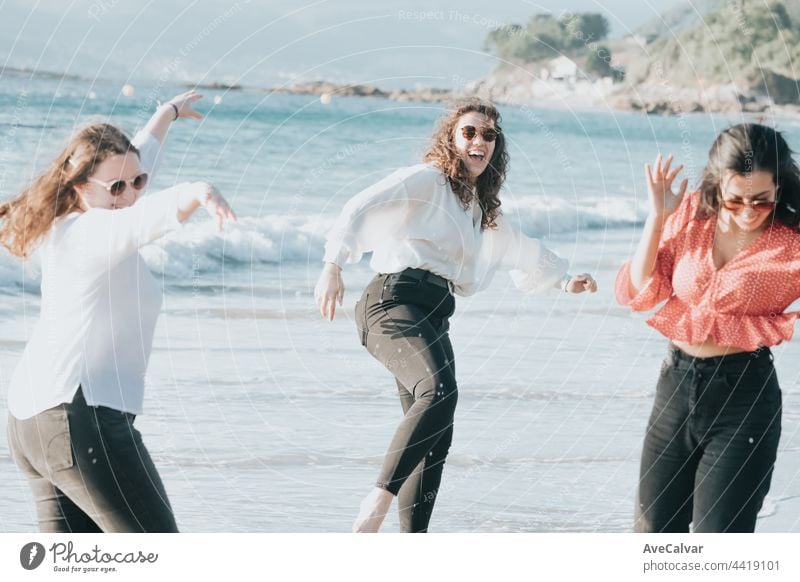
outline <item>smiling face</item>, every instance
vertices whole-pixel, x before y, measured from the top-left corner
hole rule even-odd
[[[769,202],[775,202],[777,194],[777,189],[772,172],[760,170],[744,174],[735,173],[729,169],[723,173],[720,189],[721,200],[719,212],[720,221],[727,226],[735,226],[740,232],[753,233],[759,231],[766,226],[772,215],[772,209],[754,208],[751,204],[756,201]],[[726,209],[725,202],[740,202],[751,203],[737,210]]]
[[[88,181],[75,187],[78,193],[84,209],[94,208],[115,209],[132,206],[138,199],[141,192],[132,187],[131,183],[142,171],[137,153],[131,152],[110,156],[99,164],[91,175],[90,180],[95,180],[110,184],[119,180],[128,181],[123,192],[115,197],[104,186],[93,181]]]
[[[472,181],[476,180],[487,168],[495,149],[495,141],[486,141],[483,136],[485,129],[495,129],[494,121],[484,114],[477,112],[468,112],[459,118],[454,130],[454,144],[469,171]],[[465,130],[468,126],[475,128],[474,136],[470,139],[464,136]]]

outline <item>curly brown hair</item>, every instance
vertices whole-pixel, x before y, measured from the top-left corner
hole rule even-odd
[[[501,214],[499,192],[505,180],[509,162],[505,139],[500,127],[501,117],[499,112],[493,104],[478,98],[470,98],[452,104],[440,119],[436,130],[431,139],[431,144],[424,156],[424,161],[434,164],[444,173],[452,189],[465,209],[469,207],[474,195],[468,169],[455,145],[454,135],[456,127],[461,116],[471,112],[476,112],[485,115],[494,122],[494,127],[498,132],[492,157],[486,169],[478,178],[475,184],[479,204],[482,210],[481,229],[496,228],[495,220]]]
[[[0,218],[3,222],[0,228],[0,243],[16,256],[26,258],[39,240],[47,234],[55,221],[62,216],[81,210],[81,203],[75,186],[85,183],[98,165],[110,157],[131,152],[138,155],[138,151],[120,129],[108,124],[94,124],[86,127],[73,136],[68,145],[44,171],[16,197],[0,204]]]

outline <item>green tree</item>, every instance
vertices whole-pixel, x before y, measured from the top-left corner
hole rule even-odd
[[[590,76],[597,77],[613,77],[613,69],[611,65],[611,54],[607,46],[596,46],[596,50],[592,50],[589,54],[584,69],[585,73]]]
[[[597,13],[584,13],[578,14],[572,13],[568,13],[561,17],[560,21],[568,38],[566,43],[568,47],[578,49],[592,42],[598,42],[607,38],[609,30],[609,25],[608,21],[604,15]]]
[[[553,58],[565,50],[565,45],[567,41],[567,36],[561,21],[550,15],[535,15],[530,20],[527,27],[527,36],[529,40],[524,60],[538,60],[544,58]]]
[[[484,41],[485,50],[491,51],[502,59],[527,62],[549,59],[565,53],[574,56],[585,54],[588,46],[606,38],[609,27],[607,19],[601,14],[593,13],[579,14],[567,13],[558,18],[549,14],[539,14],[532,16],[525,27],[515,24],[493,29]]]
[[[519,41],[514,39],[519,39],[524,37],[526,33],[525,28],[518,24],[512,24],[491,30],[484,42],[484,50],[492,52],[499,57],[505,60],[511,60],[517,58],[516,55],[519,51]]]

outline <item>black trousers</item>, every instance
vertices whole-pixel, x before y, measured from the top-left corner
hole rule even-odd
[[[454,356],[448,333],[449,319],[455,308],[455,299],[447,287],[433,282],[434,276],[415,270],[394,274],[378,275],[370,282],[356,306],[356,321],[363,346],[394,375],[404,416],[396,430],[386,454],[377,485],[398,496],[401,532],[426,532],[440,484],[444,465],[452,439],[454,414],[457,400]]]
[[[781,430],[781,393],[769,349],[709,358],[693,358],[672,345],[659,376],[655,402],[643,446],[635,529],[641,532],[688,532],[691,521],[694,532],[754,532],[757,514],[769,489]]]
[[[100,406],[88,406],[79,387],[73,402],[54,407],[22,421],[9,414],[8,423],[9,446],[16,463],[27,476],[36,502],[40,531],[49,533],[92,532],[177,532],[177,526],[162,482],[138,430],[134,426],[135,415]]]

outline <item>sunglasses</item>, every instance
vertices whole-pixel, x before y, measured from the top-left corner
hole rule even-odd
[[[759,212],[770,212],[774,210],[777,204],[777,201],[755,200],[749,202],[739,199],[726,199],[719,195],[719,199],[722,205],[728,210],[737,213],[744,209],[745,205],[749,207],[753,210]]]
[[[480,129],[482,138],[486,142],[491,142],[495,141],[499,134],[499,132],[493,128],[485,127]],[[476,135],[478,131],[475,126],[469,125],[461,127],[461,133],[464,138],[471,141]]]
[[[103,187],[113,196],[121,196],[124,192],[129,184],[134,190],[140,191],[146,187],[148,180],[148,173],[142,173],[130,180],[116,180],[112,182],[105,182],[91,177],[87,179],[88,181],[99,185]]]

